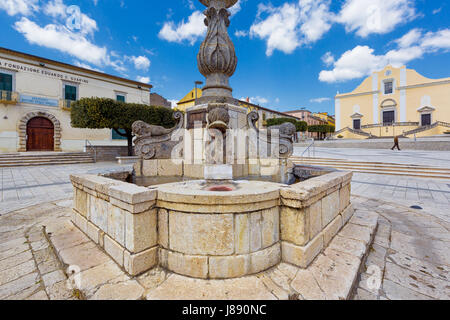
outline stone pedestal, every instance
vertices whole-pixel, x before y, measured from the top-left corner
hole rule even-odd
[[[204,179],[209,180],[232,180],[233,178],[233,166],[231,165],[205,165],[204,168]]]

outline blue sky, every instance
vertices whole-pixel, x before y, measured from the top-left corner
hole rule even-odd
[[[229,33],[235,45],[238,58],[238,68],[231,80],[235,98],[250,97],[253,102],[269,108],[284,111],[305,107],[313,111],[323,111],[334,113],[334,97],[337,92],[352,91],[366,76],[390,63],[397,67],[404,64],[429,78],[450,77],[450,5],[448,1],[426,0],[298,0],[290,1],[240,0],[233,8]],[[205,32],[202,12],[205,7],[196,0],[80,0],[0,0],[0,26],[2,30],[0,46],[145,82],[149,81],[154,87],[153,91],[171,100],[179,100],[192,88],[195,80],[204,80],[196,66],[196,55]],[[72,5],[80,6],[80,20],[70,18],[77,15]]]

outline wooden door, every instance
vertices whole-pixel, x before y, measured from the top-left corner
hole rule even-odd
[[[41,117],[37,117],[30,120],[27,125],[27,151],[54,151],[54,127],[53,123],[49,120],[45,118]]]

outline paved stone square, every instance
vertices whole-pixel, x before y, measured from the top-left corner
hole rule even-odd
[[[151,298],[158,293],[152,290],[168,280],[175,286],[184,280],[159,268],[136,278],[129,277],[107,256],[86,238],[64,232],[74,227],[70,223],[72,188],[69,181],[69,173],[94,173],[105,169],[116,170],[122,167],[111,163],[0,169],[3,177],[0,225],[0,299],[136,299]],[[450,186],[448,181],[355,173],[352,182],[352,201],[358,212],[378,216],[378,227],[350,299],[450,299],[449,271],[450,267]],[[320,298],[331,287],[312,274],[308,278],[297,270],[294,275],[289,265],[283,264],[273,270],[269,278],[261,276],[251,284],[260,286],[261,299],[297,298],[302,299]],[[86,265],[80,265],[81,271],[91,287],[81,291],[69,284],[76,280],[62,263],[62,257],[69,260],[74,251],[86,253]],[[309,290],[303,295],[295,295],[285,288],[300,288],[298,283],[309,283]],[[341,244],[340,250],[358,250],[346,240],[339,244],[339,234],[333,241],[333,248]],[[56,253],[45,234],[52,234],[64,249]],[[370,218],[359,218],[357,213],[352,222],[362,224],[372,223]],[[411,209],[411,205],[420,205],[422,210]],[[23,189],[29,191],[28,200],[22,193]],[[236,280],[230,280],[230,289],[236,285]],[[326,263],[327,258],[322,258],[318,265]]]
[[[69,178],[70,174],[95,174],[101,171],[110,170],[120,170],[124,168],[130,169],[132,165],[122,165],[112,162],[98,162],[100,163],[85,164],[46,166],[18,167],[0,168],[0,215],[45,201],[57,200],[67,198],[73,192],[71,183]]]

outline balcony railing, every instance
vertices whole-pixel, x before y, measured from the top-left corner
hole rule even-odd
[[[19,95],[17,92],[7,91],[0,91],[0,103],[5,104],[17,104],[19,101]]]
[[[61,99],[59,102],[59,104],[60,108],[64,110],[69,111],[71,110],[71,104],[75,102],[76,101],[70,100]]]
[[[389,123],[371,124],[366,125],[362,125],[361,128],[364,129],[380,127],[386,127],[397,126],[395,127],[402,126],[419,126],[419,122],[391,122]]]

